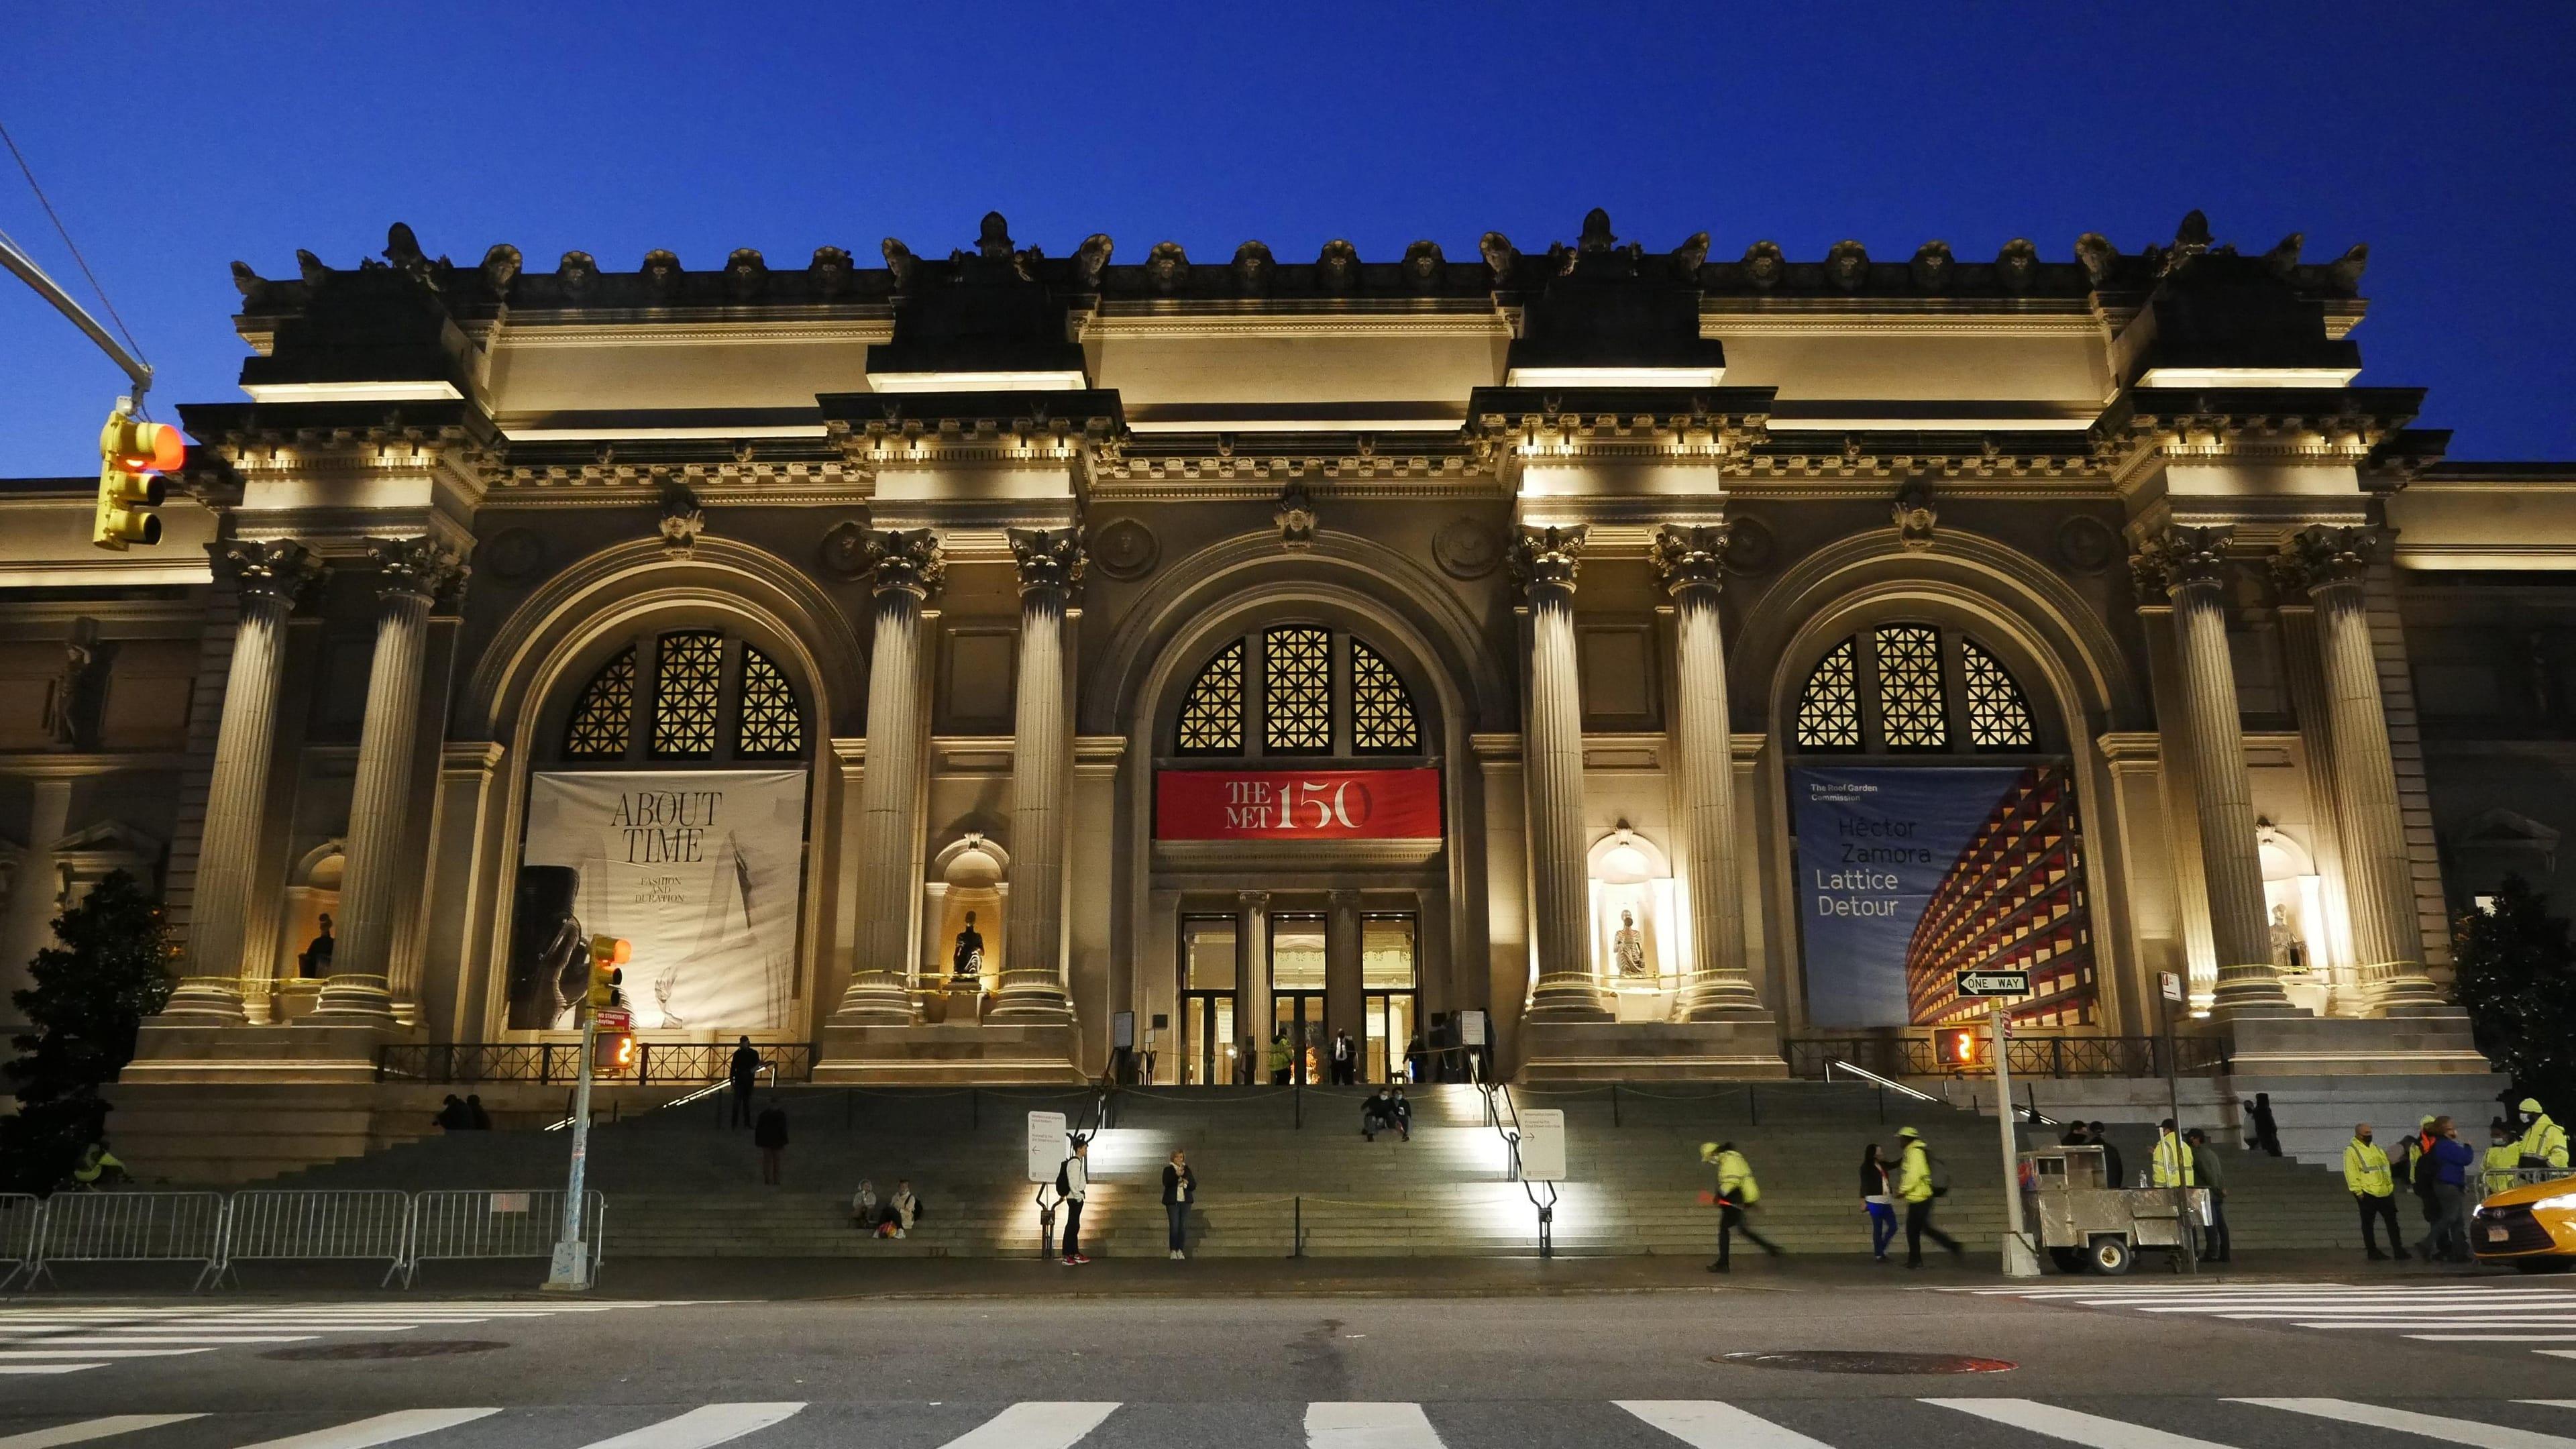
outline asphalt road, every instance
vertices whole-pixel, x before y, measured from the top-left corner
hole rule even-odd
[[[2089,1444],[2115,1449],[2458,1444],[2576,1447],[2576,1406],[2575,1382],[2576,1291],[2544,1280],[2213,1284],[2052,1279],[2007,1291],[1967,1291],[1972,1284],[1753,1282],[1694,1291],[1539,1297],[1271,1297],[651,1302],[401,1296],[320,1299],[20,1298],[0,1309],[0,1449],[43,1449],[84,1439],[106,1449],[235,1449],[293,1439],[292,1449],[589,1449],[748,1448],[1055,1449],[1084,1446],[1375,1449],[1726,1445],[1763,1449]],[[1951,1375],[1820,1372],[1724,1359],[1805,1349],[1967,1355],[2010,1363],[2003,1371]],[[400,1358],[401,1347],[499,1345]],[[101,1419],[178,1413],[200,1416],[163,1424]]]

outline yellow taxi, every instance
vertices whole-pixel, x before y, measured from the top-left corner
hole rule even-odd
[[[2516,1186],[2484,1198],[2476,1212],[2470,1230],[2471,1247],[2481,1262],[2508,1263],[2525,1272],[2553,1272],[2576,1268],[2576,1176]]]

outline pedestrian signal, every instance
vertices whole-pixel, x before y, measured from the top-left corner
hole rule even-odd
[[[590,938],[591,966],[589,978],[588,1002],[595,1009],[617,1005],[619,998],[619,988],[622,984],[622,965],[631,959],[632,949],[629,940],[601,935]]]
[[[175,427],[141,421],[132,416],[130,400],[120,399],[102,431],[100,442],[102,465],[93,526],[93,545],[122,552],[132,544],[156,545],[162,537],[162,522],[153,511],[164,502],[165,490],[161,474],[183,465],[186,442]]]
[[[618,1032],[601,1039],[599,1055],[607,1072],[622,1073],[633,1068],[637,1052],[636,1040],[630,1033]]]
[[[1982,1064],[1984,1057],[1982,1040],[1974,1028],[1952,1028],[1935,1032],[1936,1061],[1940,1066],[1961,1068],[1974,1067]]]

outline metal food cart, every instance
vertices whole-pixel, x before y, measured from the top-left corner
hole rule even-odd
[[[2064,1272],[2092,1271],[2112,1276],[2127,1273],[2140,1249],[2176,1254],[2184,1249],[2179,1213],[2186,1210],[2194,1224],[2205,1226],[2209,1223],[2209,1197],[2206,1188],[2184,1189],[2187,1203],[2178,1204],[2174,1188],[2126,1188],[2106,1181],[2103,1148],[2093,1145],[2059,1145],[2026,1150],[2019,1154],[2019,1182],[2034,1243]]]

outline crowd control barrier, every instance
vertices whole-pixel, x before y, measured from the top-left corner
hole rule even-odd
[[[404,1273],[410,1261],[409,1246],[413,1205],[410,1195],[398,1190],[245,1191],[232,1194],[218,1283],[229,1276],[238,1284],[235,1264],[253,1260],[333,1260],[386,1261],[389,1266],[379,1286]]]
[[[0,1291],[4,1291],[16,1282],[21,1273],[32,1274],[36,1265],[43,1218],[43,1204],[31,1194],[0,1193],[0,1264],[6,1264],[7,1272],[0,1275]]]
[[[43,1206],[36,1258],[27,1286],[51,1280],[50,1265],[65,1262],[161,1262],[196,1263],[201,1267],[194,1287],[203,1287],[219,1274],[223,1260],[227,1205],[223,1194],[213,1192],[58,1193]]]
[[[425,1261],[552,1257],[565,1207],[563,1190],[525,1191],[435,1191],[418,1193],[412,1199],[410,1257],[404,1272],[405,1287],[410,1286]],[[605,1204],[602,1195],[594,1190],[583,1193],[581,1238],[590,1255],[591,1278],[595,1283],[601,1259]]]

